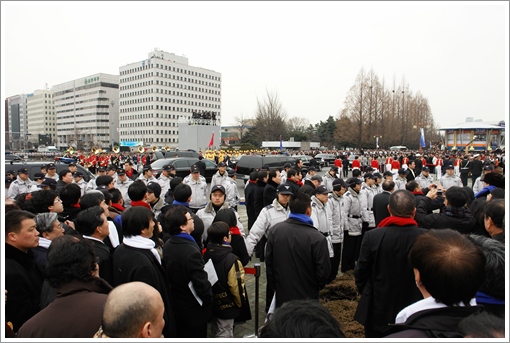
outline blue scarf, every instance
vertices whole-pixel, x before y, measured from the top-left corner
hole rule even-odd
[[[491,185],[484,187],[483,189],[474,195],[475,199],[481,196],[487,195],[492,192],[492,190],[498,187]]]
[[[175,200],[174,200],[172,204],[176,206],[182,205],[181,206],[189,207],[189,203],[187,202],[182,202]]]
[[[488,295],[482,292],[478,291],[476,294],[476,300],[477,304],[479,303],[484,304],[503,305],[505,304],[505,301]]]
[[[310,217],[305,214],[301,214],[290,212],[289,216],[287,217],[290,218],[295,219],[301,222],[309,224],[313,226],[314,225],[313,221]]]
[[[195,243],[196,243],[194,239],[190,234],[183,232],[180,233],[172,236],[174,237],[178,237],[189,240]]]

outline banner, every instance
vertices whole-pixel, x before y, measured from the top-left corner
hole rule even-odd
[[[212,147],[214,144],[214,133],[213,131],[211,139],[208,146],[208,149]]]
[[[421,148],[426,147],[425,139],[424,134],[424,129],[422,128],[420,128],[420,146],[423,147]]]
[[[280,135],[280,150],[284,149],[283,148],[282,139],[282,135]]]

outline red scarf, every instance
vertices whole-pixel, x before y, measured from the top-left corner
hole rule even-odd
[[[238,227],[236,226],[232,227],[230,227],[230,231],[232,235],[236,235],[241,236],[241,233]]]
[[[126,209],[121,205],[117,203],[112,203],[112,207],[122,212],[123,211]]]
[[[257,182],[253,180],[249,180],[249,183],[256,184]]]
[[[152,210],[151,206],[147,203],[144,201],[131,201],[131,205],[132,207],[139,206],[147,207],[147,208]]]
[[[413,191],[412,194],[415,195],[423,195],[425,194],[421,191]]]
[[[418,226],[417,222],[412,218],[407,218],[394,216],[390,216],[382,220],[377,227],[379,228],[383,227],[392,226],[406,226],[411,225]]]

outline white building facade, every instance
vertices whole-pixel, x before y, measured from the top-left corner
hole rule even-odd
[[[27,95],[27,106],[28,128],[30,135],[28,140],[34,145],[38,145],[42,144],[47,145],[53,145],[56,141],[57,128],[55,110],[52,94],[51,90],[37,90],[32,93]]]
[[[57,122],[57,148],[62,149],[72,147],[77,150],[87,150],[93,147],[100,148],[104,150],[111,149],[112,145],[118,142],[118,130],[119,76],[101,73],[93,75],[56,85],[52,87],[53,97]]]
[[[221,73],[199,67],[190,66],[186,57],[180,56],[156,49],[149,53],[147,59],[126,65],[119,68],[119,96],[120,140],[121,146],[150,146],[178,148],[184,149],[187,147],[179,147],[179,123],[203,125],[219,125],[221,110]]]
[[[7,98],[7,104],[8,128],[6,135],[6,142],[9,148],[15,150],[22,150],[27,147],[26,142],[28,139],[28,133],[27,101],[28,97],[27,94],[19,94]]]

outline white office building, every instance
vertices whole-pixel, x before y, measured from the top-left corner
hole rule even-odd
[[[119,76],[101,73],[93,75],[56,85],[52,87],[53,97],[57,121],[57,148],[66,148],[72,147],[77,150],[87,150],[93,147],[109,150],[115,142],[118,142],[118,131]]]
[[[8,118],[8,129],[6,133],[6,143],[11,150],[22,150],[28,147],[27,146],[26,142],[28,138],[28,129],[27,106],[27,94],[20,94],[6,98],[6,114]]]
[[[45,90],[37,90],[32,93],[27,95],[27,106],[28,128],[29,136],[28,141],[33,145],[53,145],[56,141],[56,136],[57,130],[55,110],[53,102],[52,92],[47,89]]]
[[[119,68],[120,141],[122,146],[135,146],[142,145],[148,147],[156,146],[160,148],[167,147],[185,149],[179,146],[179,123],[187,125],[220,125],[221,101],[221,73],[199,67],[189,66],[187,58],[156,49],[149,53],[147,59],[126,65]]]

